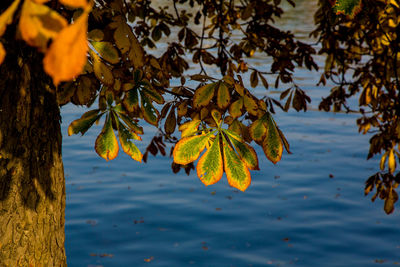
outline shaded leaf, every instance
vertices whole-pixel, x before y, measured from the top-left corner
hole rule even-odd
[[[80,132],[83,135],[104,113],[99,114],[100,110],[99,109],[95,109],[87,112],[82,115],[80,119],[75,120],[69,125],[68,130],[68,135],[76,134]]]
[[[1,65],[5,58],[6,52],[2,43],[0,43],[0,65]]]
[[[110,63],[114,64],[119,63],[120,60],[118,52],[110,42],[96,41],[92,41],[91,43],[92,45],[104,60],[108,61]]]
[[[244,105],[248,113],[254,116],[257,116],[258,112],[257,114],[258,107],[256,102],[251,96],[245,95],[244,96]]]
[[[159,114],[157,109],[156,109],[148,98],[142,94],[141,95],[141,102],[143,114],[144,119],[149,123],[155,126],[159,125],[158,124],[158,120]]]
[[[206,186],[217,183],[221,178],[223,174],[223,165],[221,153],[220,148],[220,134],[218,134],[209,149],[203,154],[198,163],[196,168],[197,170],[197,174],[199,178]]]
[[[224,82],[219,82],[219,85],[217,95],[217,104],[219,108],[224,109],[229,106],[230,100],[230,93],[227,84]]]
[[[91,51],[90,54],[92,56],[93,62],[93,68],[95,76],[102,82],[105,84],[109,85],[113,84],[114,80],[114,78],[111,69],[104,63],[102,61],[98,55]]]
[[[394,191],[392,187],[388,188],[388,190],[389,192],[385,200],[384,209],[387,214],[391,214],[394,210],[394,205],[398,200],[398,195],[395,190]]]
[[[241,116],[242,115],[243,101],[243,97],[241,97],[230,105],[229,110],[230,115],[234,118],[237,118]]]
[[[217,83],[209,83],[211,84],[207,84],[197,89],[193,97],[193,104],[195,108],[197,108],[205,106],[210,102],[214,95]]]
[[[265,137],[267,132],[267,128],[264,125],[263,121],[259,119],[253,122],[249,129],[250,135],[253,140],[257,142],[262,142],[262,141]]]
[[[164,128],[166,133],[168,134],[172,134],[175,131],[176,123],[175,109],[173,108],[172,108],[169,113],[167,118],[165,122]]]
[[[138,109],[139,107],[139,102],[138,91],[135,89],[133,89],[126,92],[123,102],[123,103],[126,109],[130,112],[132,112]]]

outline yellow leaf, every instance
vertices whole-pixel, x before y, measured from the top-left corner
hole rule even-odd
[[[57,85],[62,81],[67,81],[72,79],[81,73],[87,60],[88,45],[87,38],[87,22],[90,9],[86,9],[81,16],[77,19],[75,23],[66,27],[57,35],[46,54],[43,61],[45,70],[53,79],[54,84]]]
[[[4,60],[6,53],[5,49],[4,48],[2,43],[0,43],[0,66]]]
[[[396,168],[396,162],[394,153],[394,149],[391,149],[389,153],[388,163],[389,171],[390,173],[394,173],[394,172]]]
[[[89,5],[87,1],[88,0],[60,0],[60,2],[64,5],[66,5],[70,7],[77,8],[87,8]]]
[[[388,153],[389,152],[385,152],[382,156],[380,162],[380,169],[383,171],[385,169],[385,165]]]
[[[12,23],[13,17],[13,15],[19,4],[20,0],[15,0],[0,16],[0,35],[1,37],[4,33],[8,24]]]
[[[194,120],[187,122],[179,126],[179,131],[183,132],[182,133],[181,136],[182,138],[190,136],[196,133],[198,129],[198,127],[201,121],[197,119],[194,119]]]
[[[55,11],[44,5],[36,3],[30,0],[26,0],[23,5],[21,13],[21,17],[19,23],[19,29],[21,33],[22,39],[26,41],[30,45],[39,48],[40,51],[44,51],[47,49],[47,45],[50,39],[55,38],[59,33],[63,29],[68,25],[67,20]]]
[[[213,134],[210,133],[208,134],[198,135],[182,138],[175,146],[173,152],[174,162],[180,164],[184,165],[192,162],[196,160],[204,149],[207,143]]]
[[[108,161],[108,160],[112,160],[116,158],[118,154],[119,149],[118,142],[113,130],[110,116],[107,116],[106,121],[102,130],[95,142],[95,149],[99,156],[100,156]]]
[[[220,148],[220,133],[216,137],[216,138],[212,144],[203,155],[200,159],[197,165],[197,174],[199,178],[206,186],[217,183],[221,178],[223,174],[223,163]]]

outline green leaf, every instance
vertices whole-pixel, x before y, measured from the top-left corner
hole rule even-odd
[[[233,118],[237,118],[241,116],[242,115],[242,111],[241,110],[243,107],[243,97],[240,97],[240,98],[231,104],[229,108],[229,112]]]
[[[184,165],[192,162],[196,160],[204,149],[207,143],[211,137],[212,133],[198,135],[182,138],[175,146],[173,152],[174,162],[180,164]]]
[[[268,159],[275,164],[280,161],[282,155],[283,149],[283,147],[281,139],[275,123],[271,115],[267,113],[263,118],[265,127],[266,127],[267,131],[267,133],[262,145],[264,152]]]
[[[179,132],[180,130],[182,134],[181,135],[182,138],[187,137],[193,135],[198,131],[198,127],[201,122],[201,120],[195,120],[197,119],[190,121],[183,124],[179,126]]]
[[[336,0],[333,8],[334,12],[338,15],[338,14],[342,14],[350,16],[352,18],[358,13],[361,11],[361,0]]]
[[[112,126],[110,115],[107,115],[107,117],[103,128],[101,132],[97,138],[95,142],[95,149],[99,156],[100,156],[108,161],[114,159],[118,154],[119,148],[116,136],[115,135]]]
[[[231,132],[228,130],[224,130],[224,131],[229,139],[229,140],[233,145],[240,158],[250,170],[259,170],[258,162],[258,158],[256,153],[254,149],[243,141],[239,141],[237,138],[235,133]]]
[[[162,95],[153,88],[150,86],[146,87],[143,87],[143,93],[144,93],[152,100],[159,104],[164,104],[165,101]]]
[[[118,126],[119,139],[124,152],[130,156],[135,160],[141,162],[142,158],[142,154],[135,144],[130,140],[134,140],[133,139],[137,140],[137,135],[128,129],[120,122],[119,121]]]
[[[250,127],[249,129],[250,135],[253,140],[257,142],[262,142],[262,141],[266,135],[267,131],[267,129],[264,125],[263,121],[259,119],[255,121],[254,121]]]
[[[209,104],[214,95],[216,86],[219,83],[217,82],[215,83],[213,83],[207,84],[197,89],[194,94],[193,98],[193,102],[194,108],[197,108],[205,106]]]
[[[137,134],[143,134],[143,128],[137,125],[138,124],[131,119],[131,118],[126,115],[122,113],[117,113],[118,115],[124,122],[129,128],[129,129]],[[140,140],[142,139],[137,139]]]
[[[224,82],[219,82],[219,85],[217,95],[217,104],[219,108],[224,109],[229,106],[230,100],[230,91],[229,93],[228,85]]]
[[[243,191],[247,189],[251,182],[251,178],[250,173],[247,167],[244,162],[240,159],[224,136],[223,143],[224,167],[228,182],[231,186]]]
[[[258,112],[257,114],[258,107],[257,103],[251,96],[245,95],[244,96],[244,105],[248,113],[254,116],[257,116]]]
[[[99,109],[95,109],[87,112],[83,114],[81,118],[74,121],[69,125],[68,130],[68,135],[76,134],[80,132],[83,135],[104,113],[99,114],[100,110]]]
[[[281,130],[277,127],[276,127],[281,138],[283,144],[288,154],[292,154],[292,152],[290,150],[290,146],[286,138]]]
[[[141,99],[143,115],[144,119],[149,123],[155,126],[159,125],[158,124],[158,116],[159,118],[158,110],[154,108],[154,107],[151,102],[147,97],[142,94],[141,95]]]
[[[223,165],[221,153],[220,148],[220,134],[218,134],[210,147],[204,154],[200,159],[198,163],[196,168],[197,170],[197,174],[199,178],[206,186],[217,183],[221,178],[223,174]]]
[[[96,41],[92,41],[91,44],[104,60],[105,60],[112,64],[116,64],[120,62],[120,60],[119,55],[117,50],[110,42]]]
[[[133,89],[126,92],[123,102],[123,103],[126,109],[130,112],[132,112],[138,109],[139,107],[138,93],[137,89]]]

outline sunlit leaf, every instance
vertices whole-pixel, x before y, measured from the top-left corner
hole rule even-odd
[[[121,113],[118,113],[118,115],[124,122],[129,128],[132,131],[137,134],[143,134],[143,128],[139,126],[138,126],[136,122],[132,121],[132,119],[126,115]],[[141,140],[140,136],[139,135],[137,140]]]
[[[223,164],[222,157],[220,149],[220,134],[218,134],[212,144],[202,156],[199,161],[196,168],[197,170],[197,174],[199,178],[206,186],[217,183],[221,178],[223,174]]]
[[[398,200],[398,195],[395,190],[394,191],[392,187],[388,188],[388,190],[389,192],[385,200],[384,209],[387,214],[391,214],[394,210],[394,205]]]
[[[217,93],[217,104],[219,108],[224,109],[229,106],[230,100],[230,91],[229,93],[228,85],[224,82],[220,82],[219,85]]]
[[[246,165],[250,170],[259,170],[258,162],[258,158],[256,153],[254,149],[243,141],[239,141],[235,133],[232,132],[228,130],[223,131],[226,133],[229,140],[233,145],[240,158]]]
[[[263,121],[260,119],[253,122],[249,129],[250,135],[253,140],[257,142],[262,142],[262,141],[265,137],[267,132],[267,128],[264,125]]]
[[[211,111],[211,115],[218,127],[220,126],[222,120],[221,116],[222,117],[221,113],[218,110],[214,109]]]
[[[104,60],[105,60],[112,64],[115,64],[120,62],[120,58],[119,57],[118,52],[110,42],[96,41],[92,41],[91,43],[92,45]]]
[[[60,0],[60,2],[64,5],[65,5],[75,8],[84,8],[88,6],[88,1],[86,0]]]
[[[209,83],[211,84],[207,84],[201,87],[196,90],[193,99],[193,104],[195,108],[197,108],[205,106],[210,102],[214,95],[216,86],[219,83]]]
[[[26,0],[23,5],[19,22],[19,28],[22,37],[29,45],[37,47],[42,51],[46,51],[49,40],[56,37],[62,29],[64,29],[68,24],[66,19],[58,13],[47,6],[40,4],[35,3],[30,0]]]
[[[225,171],[228,181],[231,186],[243,191],[247,189],[251,182],[251,178],[250,173],[245,163],[238,156],[225,138],[224,135],[223,144],[224,166]]]
[[[181,131],[181,136],[182,138],[190,136],[194,134],[198,131],[198,127],[201,122],[201,120],[199,120],[195,119],[195,120],[190,121],[183,124],[179,126],[179,131]]]
[[[143,156],[139,149],[137,147],[131,140],[137,140],[136,134],[127,129],[122,123],[118,123],[118,130],[119,138],[123,151],[127,154],[133,159],[137,161],[141,162]]]
[[[394,172],[396,168],[396,162],[394,153],[394,149],[391,149],[389,153],[388,162],[388,168],[390,173],[394,173]]]
[[[69,125],[68,130],[68,135],[76,134],[80,132],[83,135],[94,123],[96,121],[104,114],[102,112],[101,114],[99,109],[95,109],[87,112],[83,114],[81,118],[74,121]]]
[[[282,142],[275,124],[271,115],[268,114],[265,119],[264,124],[267,130],[267,133],[262,145],[264,152],[268,159],[275,164],[281,159],[283,148]]]
[[[387,159],[388,153],[389,152],[385,152],[382,156],[380,162],[380,169],[383,171],[385,168],[385,164]]]
[[[75,23],[64,28],[56,37],[45,55],[43,62],[45,71],[52,77],[55,85],[57,85],[62,81],[67,81],[72,79],[81,73],[87,60],[88,43],[87,42],[87,22],[90,9],[85,9],[85,10],[75,22]]]
[[[95,142],[95,149],[99,156],[107,160],[111,160],[115,158],[118,154],[119,149],[118,142],[113,130],[110,116],[108,115],[105,122],[104,126],[101,132],[97,138]]]
[[[0,36],[2,36],[3,35],[5,31],[7,26],[11,23],[12,23],[14,13],[17,8],[19,4],[20,0],[15,0],[0,16]]]
[[[175,146],[173,152],[174,162],[180,164],[184,165],[192,162],[196,160],[204,149],[207,143],[211,137],[212,133],[198,135],[182,138]]]

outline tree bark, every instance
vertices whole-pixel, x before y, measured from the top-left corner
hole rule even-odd
[[[21,41],[15,41],[15,27],[14,34],[3,39],[4,44],[7,52],[6,59],[0,67],[0,216],[0,266],[66,266],[66,259],[64,245],[65,234],[64,230],[65,202],[65,183],[61,151],[62,138],[60,128],[60,111],[56,98],[56,94],[49,78],[43,71],[42,62],[42,55],[35,49],[28,47]]]

